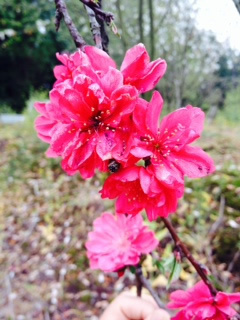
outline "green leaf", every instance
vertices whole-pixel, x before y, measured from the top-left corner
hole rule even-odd
[[[182,269],[181,264],[178,263],[175,257],[174,258],[172,269],[168,280],[167,289],[169,289],[171,283],[179,279],[180,274]]]
[[[156,260],[155,262],[154,260],[154,265],[159,269],[161,273],[165,274],[165,272],[164,263],[160,261]]]
[[[132,274],[135,274],[136,272],[136,268],[133,266],[129,266],[129,269]]]

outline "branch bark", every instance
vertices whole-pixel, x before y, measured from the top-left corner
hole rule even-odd
[[[109,38],[106,31],[105,27],[104,20],[103,20],[97,16],[96,15],[96,20],[97,20],[100,26],[100,30],[102,42],[102,47],[104,51],[108,53]],[[100,0],[98,1],[100,9],[102,9],[102,0]]]
[[[87,6],[94,11],[95,15],[105,21],[108,25],[110,24],[113,19],[114,21],[114,15],[112,13],[103,11],[101,8],[101,1],[99,6],[99,4],[94,2],[90,0],[80,0],[83,4]]]
[[[155,48],[154,33],[154,21],[153,4],[153,0],[148,0],[149,12],[150,28],[150,45],[151,51],[150,55],[152,60],[154,59],[155,52]]]
[[[56,10],[57,10],[56,17],[56,29],[58,30],[62,18],[63,18],[71,36],[73,39],[77,48],[79,48],[82,50],[84,50],[85,45],[86,47],[86,43],[84,40],[80,35],[68,12],[66,5],[64,0],[55,0]]]
[[[88,14],[91,28],[91,31],[93,35],[94,41],[96,45],[97,48],[102,49],[103,49],[102,42],[102,40],[100,26],[96,18],[94,11],[92,9],[85,5],[85,8]]]
[[[138,18],[139,26],[139,30],[140,42],[143,43],[144,43],[144,37],[143,22],[143,0],[139,0],[139,20]]]
[[[148,290],[159,307],[160,308],[166,310],[166,308],[162,301],[160,299],[155,291],[152,287],[150,283],[143,275],[141,265],[138,265],[136,268],[136,276],[144,287]]]
[[[205,272],[205,268],[198,263],[191,254],[187,247],[185,245],[180,239],[177,234],[174,228],[168,219],[164,218],[162,218],[162,220],[169,231],[174,241],[177,248],[181,248],[180,249],[187,259],[188,259],[195,269],[204,282],[208,287],[210,291],[213,296],[216,296],[217,292],[217,291],[213,286],[209,280]]]

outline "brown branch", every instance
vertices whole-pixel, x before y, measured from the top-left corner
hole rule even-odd
[[[142,282],[139,276],[139,272],[136,272],[136,280],[137,296],[140,297],[141,297],[143,284],[142,283]],[[136,267],[138,268],[140,267],[141,269],[141,266]]]
[[[153,0],[148,0],[149,12],[150,28],[150,41],[151,53],[150,55],[153,61],[154,58],[155,52],[155,47],[154,30],[154,21],[153,4]]]
[[[61,19],[63,18],[71,36],[73,39],[75,43],[76,47],[81,48],[79,49],[84,50],[85,45],[86,47],[86,43],[84,40],[80,35],[68,12],[66,5],[64,0],[55,0],[56,8],[57,11],[56,16],[56,27],[58,31],[58,27],[59,29]]]
[[[96,18],[94,11],[92,9],[85,5],[86,10],[88,14],[91,28],[91,31],[93,35],[94,41],[96,45],[97,48],[102,49],[103,49],[102,42],[102,40],[100,26]]]
[[[113,19],[114,21],[114,15],[112,13],[103,11],[99,5],[100,4],[93,2],[95,1],[89,0],[79,0],[86,6],[87,6],[94,11],[95,15],[105,21],[107,24],[108,25],[110,24]]]
[[[139,0],[139,13],[138,20],[139,30],[140,42],[143,43],[144,43],[144,36],[143,21],[143,0]]]
[[[176,247],[181,249],[182,252],[185,256],[188,259],[195,269],[204,282],[208,287],[210,291],[213,296],[216,296],[217,292],[217,291],[211,283],[208,278],[205,272],[205,268],[198,263],[191,254],[187,247],[185,245],[180,239],[177,234],[174,228],[168,219],[164,218],[162,218],[162,220],[169,231],[175,243]]]
[[[136,277],[141,283],[150,293],[155,301],[159,307],[159,308],[167,310],[166,309],[166,308],[162,301],[160,299],[155,291],[152,287],[150,283],[143,275],[141,265],[138,265],[136,268]]]
[[[103,20],[97,16],[96,15],[96,20],[97,20],[100,26],[100,30],[102,42],[102,46],[104,51],[108,53],[109,38],[105,29],[105,27],[104,20]],[[98,0],[99,7],[101,10],[102,6],[102,0]]]

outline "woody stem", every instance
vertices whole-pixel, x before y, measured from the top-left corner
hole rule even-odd
[[[80,35],[76,27],[71,18],[67,9],[66,4],[64,0],[55,0],[56,10],[57,10],[56,15],[56,29],[58,30],[59,27],[62,19],[64,19],[64,21],[69,31],[69,32],[75,43],[76,47],[81,48],[79,49],[84,50],[86,43],[82,37]]]
[[[160,299],[155,291],[152,287],[149,281],[145,278],[143,274],[141,265],[140,264],[136,267],[136,271],[137,287],[137,292],[139,295],[139,291],[138,291],[141,287],[141,290],[143,285],[147,290],[148,290],[159,307],[159,308],[167,310],[166,309],[166,308],[162,301]],[[139,285],[141,282],[141,286]]]
[[[169,231],[175,243],[176,247],[180,248],[182,252],[189,261],[193,266],[206,285],[207,285],[210,291],[213,296],[216,296],[217,292],[216,288],[215,288],[209,280],[205,272],[205,270],[195,259],[190,252],[186,246],[181,240],[177,234],[174,228],[168,219],[164,218],[162,218],[162,220]]]

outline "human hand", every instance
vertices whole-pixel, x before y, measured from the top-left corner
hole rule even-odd
[[[170,320],[169,314],[165,311],[159,308],[154,301],[150,296],[145,296],[145,295],[141,298],[133,295],[129,292],[125,292],[121,294],[110,304],[101,317],[100,320]]]

